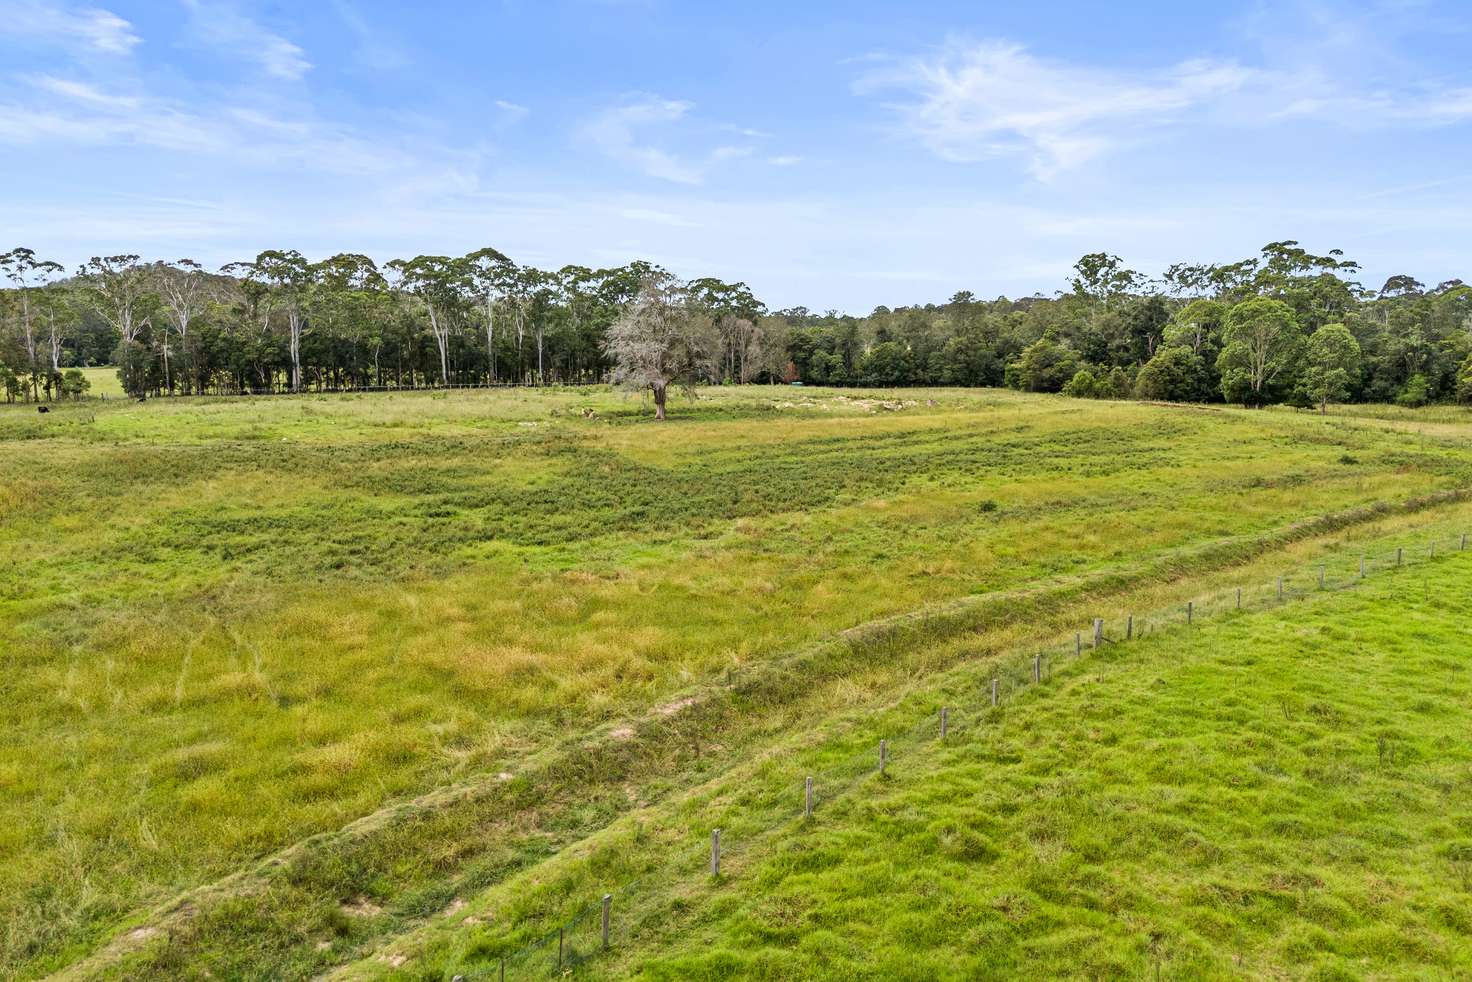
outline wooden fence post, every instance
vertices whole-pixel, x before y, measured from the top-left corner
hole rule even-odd
[[[1075,653],[1076,657],[1080,657],[1082,648],[1081,643],[1081,632],[1076,632],[1075,639]]]
[[[991,705],[994,707],[998,705],[998,687],[999,681],[997,678],[993,678],[991,685]]]
[[[1093,624],[1093,648],[1097,650],[1101,646],[1103,633],[1103,618],[1095,618]]]
[[[948,727],[948,707],[942,707],[940,711],[939,728],[939,735],[942,742],[946,739]]]
[[[1283,600],[1284,590],[1284,586],[1283,577],[1279,576],[1277,580],[1277,596],[1279,600]]]
[[[605,894],[602,900],[602,917],[601,921],[602,933],[602,946],[605,950],[609,947],[610,933],[610,918],[611,894]]]
[[[1465,552],[1468,539],[1467,533],[1462,533],[1460,541],[1460,549]]]
[[[882,777],[885,774],[887,765],[887,739],[881,739],[879,746],[879,772]]]
[[[1193,620],[1193,602],[1188,600],[1186,607],[1187,620],[1188,626],[1192,624]]]
[[[1126,640],[1132,639],[1133,635],[1133,616],[1131,613],[1127,618]]]
[[[1040,677],[1041,655],[1035,655],[1033,666],[1033,678],[1035,683],[1040,682]]]
[[[1364,556],[1361,556],[1359,562],[1359,576],[1362,580],[1365,577],[1366,573],[1365,569],[1366,561]]]
[[[1403,548],[1398,546],[1396,556],[1396,565],[1398,566],[1402,565],[1403,559]]]
[[[814,802],[813,801],[813,778],[809,775],[805,781],[805,817],[811,817],[813,813]]]
[[[1325,585],[1325,576],[1326,568],[1322,564],[1319,568],[1318,577],[1318,581],[1319,589],[1324,589]]]
[[[1241,596],[1242,592],[1239,586],[1236,590],[1236,609],[1241,611]]]
[[[559,927],[559,934],[557,960],[557,969],[559,973],[562,969],[564,961],[564,938],[565,928]]]
[[[711,859],[710,863],[711,873],[712,877],[719,877],[720,873],[720,842],[721,830],[718,828],[712,830],[711,849]]]

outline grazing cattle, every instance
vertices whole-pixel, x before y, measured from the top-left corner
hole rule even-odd
[[[38,413],[50,413],[50,408],[46,406],[38,406]]]

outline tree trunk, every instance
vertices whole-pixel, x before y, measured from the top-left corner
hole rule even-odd
[[[666,418],[665,409],[667,390],[667,383],[663,381],[657,381],[650,384],[654,394],[654,398],[656,413],[656,420],[662,421]]]
[[[302,334],[302,326],[300,316],[294,309],[289,315],[289,343],[292,366],[291,375],[291,391],[296,393],[301,391],[301,371],[300,350]]]
[[[494,312],[493,303],[488,299],[486,307],[487,321],[487,330],[486,334],[487,340],[489,373],[488,380],[490,384],[494,384],[496,380],[496,368],[494,346]]]

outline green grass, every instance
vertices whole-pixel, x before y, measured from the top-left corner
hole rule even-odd
[[[117,368],[109,366],[82,368],[81,371],[90,384],[87,395],[95,398],[105,396],[110,399],[123,397],[124,393]]]
[[[922,607],[952,612],[926,629],[992,651],[1066,623],[1079,602],[1152,605],[1180,592],[1180,575],[1224,578],[1339,546],[1371,516],[1350,516],[1294,532],[1294,524],[1380,502],[1406,504],[1374,516],[1381,531],[1416,528],[1426,517],[1414,498],[1469,485],[1471,431],[1452,418],[1413,432],[1403,420],[1089,403],[992,391],[883,393],[906,404],[891,412],[859,392],[754,388],[716,391],[656,426],[634,400],[607,391],[477,392],[97,403],[0,412],[0,728],[0,966],[23,977],[78,963],[78,975],[182,965],[219,976],[307,976],[352,960],[452,902],[502,882],[651,801],[663,800],[857,698],[873,699],[966,655],[838,632]],[[730,673],[755,680],[751,703],[666,714],[656,708],[710,690]],[[343,919],[357,896],[372,896],[383,915]],[[405,801],[458,786],[468,803],[448,808],[449,791],[412,808]],[[147,930],[164,923],[175,943],[160,950]],[[253,868],[281,849],[293,849],[279,867]]]
[[[551,978],[556,944],[523,950],[536,933],[607,890],[614,890],[613,948],[600,953],[596,917],[576,923],[565,940],[587,976],[657,979],[1280,978],[1465,978],[1472,969],[1472,751],[1465,738],[1472,646],[1466,583],[1472,556],[1459,553],[1422,567],[1384,570],[1351,591],[1315,593],[1262,612],[1221,611],[1187,629],[1181,624],[1076,659],[1058,653],[1043,684],[1004,688],[1004,704],[992,710],[986,695],[995,660],[966,663],[893,701],[830,721],[664,806],[646,809],[575,849],[484,895],[341,974],[353,978],[496,978],[503,953],[512,952],[507,979]],[[713,880],[705,869],[710,827],[724,829],[722,877]],[[818,774],[819,807],[812,820],[801,818],[802,775]],[[877,775],[874,744],[887,735],[895,748],[886,775]],[[952,706],[948,739],[938,741],[935,710]],[[1351,582],[1354,567],[1339,563],[1334,579]]]

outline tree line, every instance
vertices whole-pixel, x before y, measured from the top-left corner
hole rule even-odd
[[[71,273],[23,248],[0,255],[0,385],[9,401],[66,398],[86,388],[78,366],[113,364],[129,394],[153,395],[613,381],[654,390],[660,414],[669,384],[772,382],[849,386],[1000,386],[1089,397],[1323,407],[1333,401],[1472,402],[1472,288],[1454,279],[1429,288],[1409,275],[1394,275],[1376,290],[1358,282],[1359,266],[1336,249],[1321,257],[1287,241],[1270,243],[1255,257],[1227,264],[1177,264],[1149,279],[1106,252],[1081,257],[1066,288],[1052,295],[986,301],[962,291],[945,303],[877,309],[865,316],[768,309],[745,284],[706,278],[684,281],[647,262],[606,269],[568,266],[552,272],[521,265],[489,247],[462,257],[422,256],[379,265],[365,255],[341,254],[313,264],[295,251],[271,250],[213,272],[192,261],[146,262],[136,255],[95,257]]]

